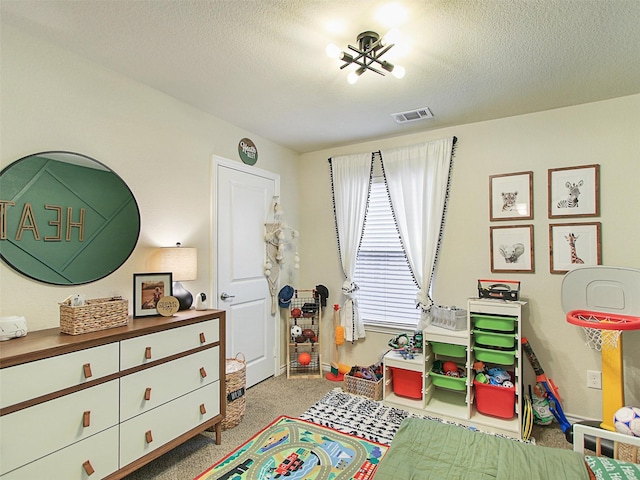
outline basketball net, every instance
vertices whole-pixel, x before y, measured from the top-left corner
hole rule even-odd
[[[592,349],[600,352],[603,348],[612,349],[617,349],[620,335],[622,332],[619,330],[604,330],[600,328],[593,328],[582,326],[582,328],[585,333],[586,341],[585,343]],[[605,322],[610,322],[605,318],[600,318],[593,315],[585,316],[581,315],[577,318],[586,322],[596,323]]]

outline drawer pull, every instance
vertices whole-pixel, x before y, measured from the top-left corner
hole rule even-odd
[[[83,427],[85,427],[85,428],[90,426],[90,411],[85,411],[83,414]]]
[[[146,347],[145,352],[145,359],[147,359],[147,360],[152,358],[151,353],[151,347]]]
[[[206,409],[204,404],[201,404],[200,407],[200,413],[203,415],[207,414],[206,413]]]
[[[148,401],[151,399],[151,388],[146,388],[144,398],[147,402]]]
[[[88,363],[83,365],[83,372],[85,379],[92,377],[92,373],[90,363]]]
[[[200,334],[200,343],[204,344],[205,342],[206,344],[206,339],[205,334],[206,333],[202,332]]]
[[[202,378],[205,378],[207,375],[206,371],[204,367],[201,367],[200,370],[200,374]]]
[[[91,464],[89,460],[87,460],[82,464],[83,468],[88,476],[91,476],[95,471]]]
[[[150,430],[145,433],[146,442],[149,444],[152,443],[153,440],[151,430]]]

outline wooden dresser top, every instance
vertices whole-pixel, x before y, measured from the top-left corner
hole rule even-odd
[[[201,311],[191,310],[181,311],[170,317],[157,316],[132,319],[130,316],[127,325],[109,329],[77,335],[70,335],[61,333],[59,328],[55,328],[29,332],[26,336],[5,341],[0,343],[0,369],[24,363],[97,346],[130,338],[216,318],[225,319],[225,310],[210,310]],[[224,330],[221,330],[221,338],[224,338]]]

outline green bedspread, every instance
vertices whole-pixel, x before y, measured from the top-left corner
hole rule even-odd
[[[375,480],[457,480],[512,480],[521,478],[529,480],[589,480],[583,456],[571,450],[564,450],[532,445],[435,421],[413,418],[404,421],[395,435],[390,448],[381,463],[375,476]]]

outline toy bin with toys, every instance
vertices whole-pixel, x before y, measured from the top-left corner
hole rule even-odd
[[[478,381],[477,376],[473,383],[475,390],[475,403],[477,411],[483,414],[506,419],[511,419],[515,414],[515,387],[512,382],[513,376],[512,372],[506,372],[509,376],[509,380],[505,381],[504,384],[488,383],[483,383]]]

